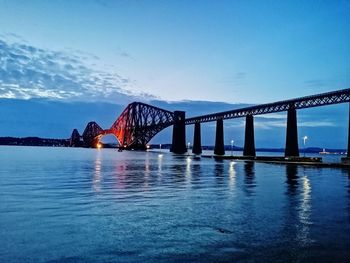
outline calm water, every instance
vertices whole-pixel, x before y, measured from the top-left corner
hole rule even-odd
[[[350,262],[350,171],[338,169],[288,166],[246,162],[216,161],[212,159],[196,159],[168,154],[133,152],[120,152],[110,149],[98,150],[88,149],[23,147],[0,147],[0,262],[7,262],[310,262]]]

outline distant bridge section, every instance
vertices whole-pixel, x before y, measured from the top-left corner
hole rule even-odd
[[[148,142],[158,133],[174,123],[174,113],[154,106],[139,102],[133,102],[128,105],[109,129],[103,129],[94,121],[88,123],[81,137],[76,129],[73,130],[70,140],[70,145],[74,147],[75,146],[96,147],[102,136],[112,134],[117,138],[120,147],[127,149],[144,150]]]
[[[231,119],[236,118],[245,117],[249,115],[257,115],[287,111],[290,109],[299,109],[322,106],[341,103],[350,102],[350,88],[341,90],[310,96],[287,100],[271,103],[258,105],[239,109],[210,114],[185,119],[185,125],[195,124],[197,122],[201,123],[215,121],[219,119]]]

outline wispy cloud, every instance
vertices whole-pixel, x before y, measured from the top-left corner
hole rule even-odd
[[[132,59],[134,60],[133,56],[130,54],[124,51],[120,51],[119,54],[121,57]]]
[[[255,117],[256,119],[269,120],[276,120],[276,119],[278,120],[287,119],[286,114],[284,113],[269,113],[271,114],[262,115],[258,115]]]
[[[62,100],[103,101],[111,102],[126,101],[130,101],[138,98],[151,99],[156,98],[149,93],[136,94],[130,91],[135,84],[135,82],[126,77],[122,76],[112,69],[103,69],[96,67],[98,60],[96,56],[86,53],[73,51],[69,52],[59,52],[35,47],[24,42],[9,41],[4,39],[0,39],[0,98],[14,98],[19,99],[44,98]]]
[[[259,115],[254,117],[254,128],[257,130],[265,130],[278,129],[282,128],[285,129],[287,125],[287,117],[277,113],[275,114]],[[324,120],[315,120],[315,116],[303,116],[303,118],[298,121],[298,127],[306,127],[315,128],[320,127],[318,128],[325,127],[335,127],[339,126],[336,120],[322,119]],[[225,128],[232,129],[241,129],[245,127],[245,122],[244,118],[234,119],[235,120],[226,121]],[[216,122],[211,122],[206,125],[209,127],[216,127]]]
[[[333,121],[325,120],[323,121],[305,121],[298,124],[301,127],[335,127],[339,125]]]
[[[277,129],[281,128],[285,129],[287,124],[287,116],[282,114],[276,113],[272,114],[262,115],[255,116],[254,121],[254,128],[258,130],[258,129],[265,130]],[[298,127],[334,127],[339,126],[336,120],[325,119],[321,120],[315,120],[315,116],[304,116],[298,122]],[[245,128],[245,119],[239,119],[224,125],[229,128]]]
[[[286,121],[257,121],[254,123],[254,127],[257,129],[268,129],[281,128],[285,128],[286,126]],[[335,122],[327,120],[322,120],[318,121],[304,121],[298,122],[298,127],[336,127],[337,125]]]

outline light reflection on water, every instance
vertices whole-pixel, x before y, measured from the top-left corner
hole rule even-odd
[[[236,162],[232,161],[230,161],[229,166],[229,180],[230,192],[234,191],[234,190],[236,186],[236,173],[235,168]]]
[[[216,161],[212,159],[173,155],[169,153],[120,152],[109,150],[21,147],[0,147],[0,262],[7,262],[214,262],[250,262],[345,261],[349,258],[350,236],[350,171],[337,169],[323,169],[290,165],[276,165],[238,161]]]
[[[100,192],[101,188],[101,154],[99,151],[96,155],[95,166],[95,171],[93,179],[93,187],[94,191],[99,192]]]

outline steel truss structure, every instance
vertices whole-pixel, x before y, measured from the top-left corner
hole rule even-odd
[[[106,134],[104,130],[95,122],[89,122],[86,127],[82,135],[82,136],[85,146],[90,147],[96,147],[96,144],[102,135]]]
[[[77,129],[74,129],[71,135],[70,140],[70,146],[72,147],[76,147],[80,146],[80,139],[81,137]]]
[[[113,124],[110,129],[104,130],[95,122],[89,122],[84,131],[81,137],[76,129],[73,131],[70,142],[71,146],[78,146],[79,138],[83,138],[84,145],[88,147],[96,147],[96,144],[103,135],[110,134],[114,134],[122,147],[129,149],[145,149],[148,142],[158,133],[162,130],[175,123],[174,113],[154,106],[139,102],[133,102],[127,106],[118,118]],[[258,105],[239,109],[205,115],[185,119],[185,125],[195,124],[196,123],[216,121],[222,119],[230,119],[244,117],[251,115],[257,115],[287,111],[290,109],[299,109],[322,106],[341,103],[350,102],[350,89],[345,89],[336,91],[293,99],[271,103]]]
[[[154,106],[139,102],[133,102],[127,106],[118,118],[113,124],[110,129],[105,132],[108,134],[114,134],[117,138],[119,142],[124,148],[133,149],[145,149],[148,142],[159,132],[167,127],[172,125],[174,121],[174,113]]]
[[[322,106],[341,103],[350,102],[350,89],[341,90],[315,95],[309,96],[293,99],[272,103],[264,104],[233,110],[211,114],[194,117],[186,119],[185,122],[186,125],[194,124],[197,122],[208,122],[215,121],[219,119],[230,119],[244,117],[248,115],[258,115],[286,111],[291,108],[299,109]]]

